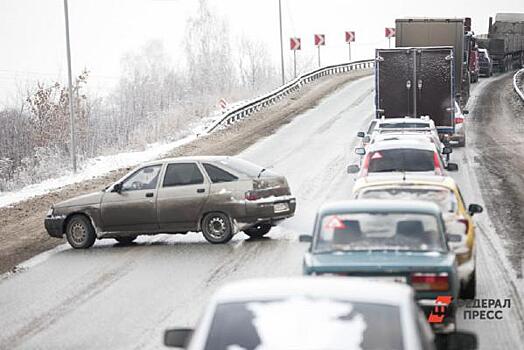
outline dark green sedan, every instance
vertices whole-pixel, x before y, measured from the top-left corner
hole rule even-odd
[[[368,279],[404,283],[411,285],[415,291],[415,297],[424,310],[429,314],[436,305],[436,298],[440,296],[456,301],[459,291],[459,281],[457,272],[455,254],[450,251],[447,242],[461,238],[445,232],[445,227],[439,207],[434,203],[418,201],[386,200],[352,200],[324,205],[317,213],[312,236],[301,236],[300,241],[311,241],[311,246],[304,258],[304,275],[333,275],[363,277]],[[453,327],[452,306],[445,321],[447,326]]]

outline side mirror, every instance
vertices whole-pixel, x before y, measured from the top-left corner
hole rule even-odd
[[[435,336],[435,345],[438,350],[475,350],[478,346],[477,337],[474,333],[468,332],[461,332],[457,331],[452,333],[437,333]]]
[[[312,242],[312,236],[310,235],[300,235],[299,238],[299,242]]]
[[[122,183],[117,183],[115,184],[114,185],[112,191],[113,192],[121,193],[122,189]]]
[[[451,154],[453,150],[451,149],[453,148],[445,146],[442,151],[443,154]]]
[[[355,153],[358,155],[365,155],[366,153],[366,152],[365,148],[361,147],[357,147],[356,149],[355,147]]]
[[[482,213],[483,211],[483,207],[481,205],[477,204],[470,204],[468,208],[468,211],[470,215],[474,215],[476,213]]]
[[[347,168],[347,173],[350,174],[358,173],[360,170],[359,166],[355,164],[353,165],[349,165]]]
[[[365,134],[363,131],[359,131],[357,134],[357,137],[362,138],[366,135]]]
[[[445,168],[449,171],[458,171],[458,165],[455,163],[448,163],[447,167]]]
[[[193,331],[192,329],[184,328],[177,329],[169,329],[164,332],[164,345],[169,347],[186,348],[192,335]]]
[[[464,110],[462,111],[463,115],[465,115],[469,114],[469,110]]]

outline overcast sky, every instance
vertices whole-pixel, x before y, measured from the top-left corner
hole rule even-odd
[[[284,47],[287,59],[291,59],[289,48],[289,36],[301,37],[304,50],[298,53],[298,60],[313,56],[313,33],[326,34],[326,45],[321,52],[323,64],[336,63],[347,60],[347,46],[344,42],[344,30],[355,30],[357,40],[352,46],[353,59],[371,58],[375,47],[387,47],[387,41],[384,37],[384,26],[394,26],[395,18],[414,16],[439,17],[472,17],[473,29],[476,33],[487,33],[488,16],[501,12],[524,12],[524,0],[482,0],[470,1],[448,0],[431,1],[411,0],[400,1],[396,0],[357,1],[341,0],[282,0],[284,31]],[[198,0],[69,0],[73,72],[77,73],[85,66],[92,72],[90,82],[92,88],[102,93],[110,88],[118,78],[120,70],[120,59],[125,52],[135,50],[149,40],[158,39],[163,41],[168,53],[173,59],[175,65],[181,58],[182,44],[186,19],[195,12]],[[27,81],[38,80],[66,79],[66,66],[63,0],[0,0],[0,104],[10,100]],[[227,19],[233,36],[245,35],[267,44],[277,64],[279,56],[278,0],[208,0],[212,9]]]

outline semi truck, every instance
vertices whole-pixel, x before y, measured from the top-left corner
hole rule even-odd
[[[489,18],[488,34],[483,34],[476,37],[479,47],[487,49],[493,62],[493,70],[503,72],[524,66],[524,13],[498,13],[495,17],[495,21],[493,24],[493,17]]]
[[[473,54],[474,58],[471,58],[471,52],[476,50],[471,29],[471,20],[462,18],[405,18],[396,20],[396,47],[422,47],[449,46],[453,47],[454,53],[454,88],[457,100],[461,106],[465,105],[469,99],[471,76],[472,71],[478,73],[478,55]]]
[[[454,49],[451,45],[441,47],[423,47],[384,49],[376,49],[375,56],[375,96],[376,118],[389,118],[410,116],[414,117],[429,116],[434,122],[440,135],[452,135],[454,131],[454,116],[455,86],[454,82],[455,64]]]

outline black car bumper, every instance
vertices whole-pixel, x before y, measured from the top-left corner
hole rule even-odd
[[[61,216],[49,216],[45,218],[44,224],[47,231],[50,236],[60,238],[62,237],[64,232],[63,232],[65,217]]]

